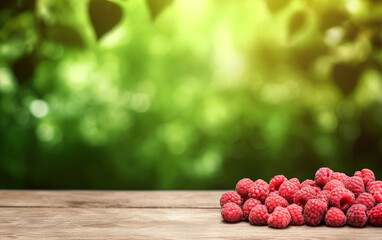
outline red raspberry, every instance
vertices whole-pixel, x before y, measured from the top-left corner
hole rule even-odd
[[[240,195],[233,191],[228,191],[221,196],[220,201],[220,205],[222,206],[226,204],[227,203],[231,202],[237,204],[239,206],[243,205],[242,204],[242,199]]]
[[[297,178],[293,178],[288,181],[292,183],[293,183],[300,189],[301,189],[301,185],[299,180]]]
[[[351,177],[346,180],[345,183],[346,188],[353,192],[356,197],[360,195],[361,193],[365,192],[365,189],[362,178],[355,176],[356,177]]]
[[[285,198],[289,203],[293,203],[295,194],[299,189],[296,185],[288,181],[284,181],[279,188],[279,195]]]
[[[365,186],[368,186],[368,184],[374,181],[375,181],[375,176],[373,171],[369,169],[365,169],[367,168],[363,169],[361,170],[363,171],[356,171],[354,175],[355,176],[357,176],[363,179],[363,182]]]
[[[331,202],[332,206],[339,208],[343,211],[345,212],[350,206],[354,204],[355,200],[354,194],[350,191],[347,189],[339,187],[337,187],[331,191]]]
[[[348,176],[346,174],[338,172],[334,172],[333,176],[333,180],[334,179],[341,181],[343,183],[347,180]]]
[[[304,207],[307,201],[315,198],[317,193],[316,192],[314,188],[309,186],[308,187],[304,187],[300,189],[300,190],[295,193],[294,198],[294,203],[300,206]]]
[[[266,199],[269,193],[269,191],[268,186],[267,186],[260,184],[256,184],[249,190],[248,197],[250,198],[254,198],[260,200],[262,203]]]
[[[267,207],[269,213],[272,213],[277,206],[287,207],[288,205],[288,204],[287,200],[273,192],[266,198],[265,202],[265,206]]]
[[[378,204],[368,212],[368,215],[369,221],[372,225],[382,227],[382,203],[380,203]]]
[[[374,195],[374,192],[378,191],[382,191],[382,181],[372,181],[374,182],[370,182],[368,187],[367,190],[370,193]]]
[[[378,190],[376,191],[375,191],[373,196],[376,202],[377,203],[381,203],[382,201],[382,191]]]
[[[315,175],[315,181],[319,186],[323,186],[328,182],[333,179],[333,174],[334,174],[332,170],[328,168],[324,167],[323,167],[319,169],[318,169]]]
[[[344,213],[339,209],[335,207],[331,207],[327,212],[325,216],[325,221],[326,225],[334,227],[338,227],[343,226],[346,224],[346,217]]]
[[[267,209],[264,205],[258,204],[260,205],[255,206],[251,211],[248,218],[250,223],[254,225],[262,226],[263,225],[267,225],[267,221],[269,217],[269,215],[267,211]]]
[[[314,187],[319,187],[316,183],[316,182],[310,179],[309,179],[305,180],[305,181],[301,183],[301,188],[309,186]]]
[[[367,211],[367,209],[365,205],[361,204],[355,204],[351,206],[347,211],[346,218],[347,216],[347,223],[352,226],[357,227],[363,227],[366,223],[368,219],[366,211]]]
[[[247,199],[248,197],[248,193],[250,188],[253,187],[254,183],[251,179],[247,178],[242,178],[244,179],[239,180],[237,184],[236,185],[236,191],[242,198]]]
[[[327,203],[327,205],[329,205],[331,197],[331,192],[327,190],[323,190],[321,191],[316,195],[316,199],[317,199],[321,200]]]
[[[316,199],[310,199],[306,204],[304,210],[304,214],[306,223],[311,226],[316,226],[321,223],[324,217],[327,210],[327,205],[324,201]]]
[[[270,180],[269,187],[270,192],[276,191],[279,190],[280,185],[285,181],[287,181],[287,178],[283,175],[278,175],[276,176]]]
[[[277,228],[284,228],[288,226],[291,220],[291,216],[288,210],[285,208],[279,206],[277,207],[276,207],[272,214],[269,217],[267,222],[270,227]]]
[[[262,203],[259,200],[251,198],[249,198],[244,204],[242,208],[243,210],[243,217],[246,219],[248,219],[249,214],[252,209],[253,208],[258,205]]]
[[[341,181],[334,179],[332,180],[331,180],[327,183],[325,185],[323,189],[326,190],[330,191],[337,187],[345,187],[345,186]]]
[[[222,208],[221,214],[223,219],[227,221],[228,222],[236,222],[240,221],[243,216],[243,214],[242,210],[237,204],[233,203],[226,203]]]
[[[368,210],[375,206],[375,200],[373,196],[371,194],[367,193],[363,193],[359,195],[355,202],[355,204],[362,204],[366,206]]]
[[[265,181],[261,179],[259,179],[255,181],[254,184],[257,185],[263,185],[269,188],[268,183]]]
[[[288,206],[287,209],[289,212],[291,216],[291,220],[290,224],[296,226],[303,225],[304,222],[303,209],[302,207],[297,205],[298,204],[292,204]]]

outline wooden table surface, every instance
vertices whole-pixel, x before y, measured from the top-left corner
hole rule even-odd
[[[223,191],[0,191],[0,239],[140,239],[273,239],[277,238],[286,239],[382,239],[382,228],[368,226],[360,229],[350,227],[332,228],[324,226],[315,227],[303,226],[291,226],[285,229],[273,229],[266,226],[262,227],[253,226],[246,222],[231,224],[222,221],[220,213],[219,198]]]

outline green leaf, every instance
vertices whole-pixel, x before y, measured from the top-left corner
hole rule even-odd
[[[122,10],[119,5],[109,1],[105,0],[91,0],[89,3],[89,7],[88,9],[91,23],[96,34],[97,39],[99,39],[112,29],[119,23],[122,18],[123,14]]]
[[[173,0],[146,0],[147,5],[149,9],[151,17],[153,21],[158,17],[161,12],[173,2]]]

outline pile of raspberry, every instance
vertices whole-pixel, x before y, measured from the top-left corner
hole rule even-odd
[[[220,199],[221,211],[222,218],[228,222],[238,222],[242,220],[248,221],[253,225],[267,225],[274,228],[285,228],[291,225],[297,226],[305,224],[312,226],[316,226],[322,224],[333,227],[340,227],[346,224],[355,227],[362,227],[368,224],[375,226],[382,227],[382,181],[376,181],[373,171],[369,169],[363,169],[354,173],[354,176],[348,176],[344,173],[334,172],[330,168],[322,167],[315,173],[315,181],[308,179],[301,183],[297,178],[288,179],[283,175],[278,175],[271,179],[268,183],[260,178],[254,182],[248,178],[240,179],[236,186],[236,191],[230,191],[223,194]]]

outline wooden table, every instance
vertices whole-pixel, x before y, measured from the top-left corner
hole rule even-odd
[[[382,239],[382,228],[368,226],[360,229],[348,227],[336,228],[331,228],[324,226],[315,227],[301,226],[297,227],[291,226],[285,229],[273,229],[265,226],[263,227],[253,226],[246,222],[231,224],[223,222],[220,215],[219,198],[223,191],[0,191],[0,239],[140,239],[278,239]]]

